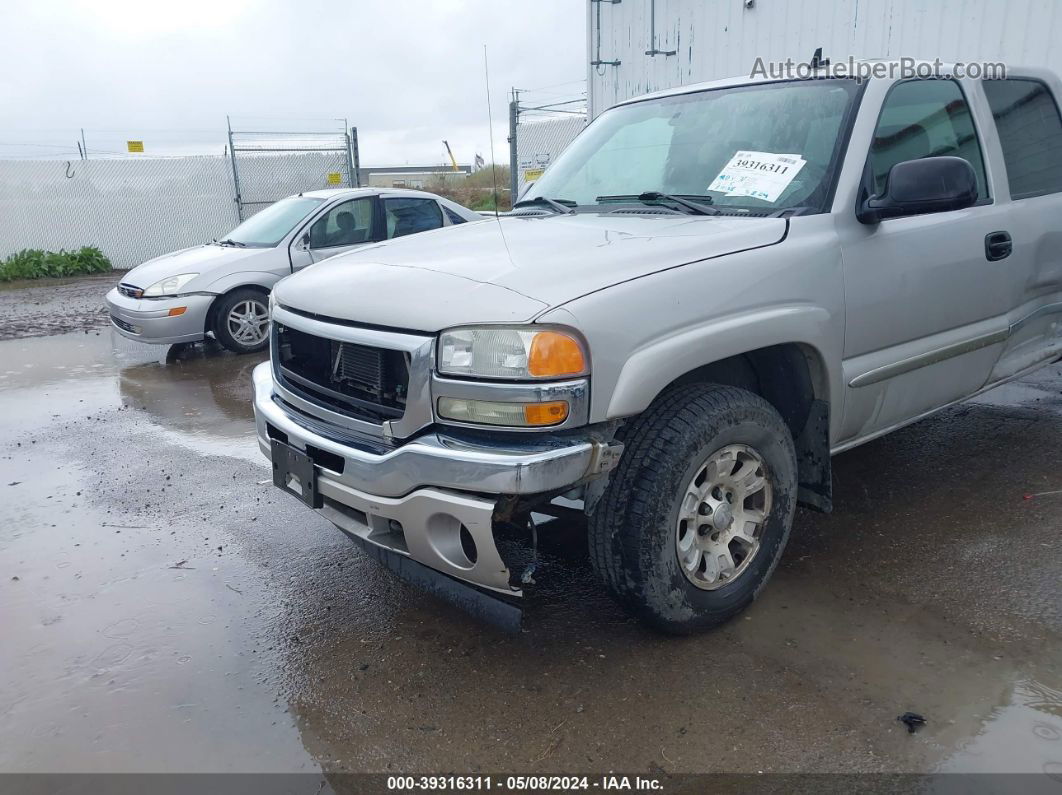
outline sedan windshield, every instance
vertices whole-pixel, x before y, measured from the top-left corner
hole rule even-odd
[[[293,196],[277,202],[262,210],[242,223],[219,241],[219,245],[232,245],[242,247],[274,247],[300,222],[325,200],[324,199],[298,196]]]
[[[743,208],[760,214],[800,206],[812,211],[825,209],[841,148],[840,142],[858,89],[856,82],[840,78],[758,84],[697,92],[632,103],[607,111],[583,132],[530,190],[525,199],[546,198],[579,206],[618,203],[660,204],[681,210],[674,197],[700,201],[719,209]]]

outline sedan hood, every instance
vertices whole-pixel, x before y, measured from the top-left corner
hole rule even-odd
[[[414,235],[334,257],[283,280],[275,289],[278,302],[291,308],[351,321],[434,332],[456,324],[525,321],[547,309],[615,284],[688,263],[778,243],[784,238],[787,225],[784,219],[632,214],[616,213],[501,217]]]
[[[121,281],[144,289],[165,278],[175,275],[187,273],[207,274],[222,268],[227,268],[245,259],[256,256],[267,249],[257,248],[243,248],[207,244],[192,247],[165,254],[150,260],[130,270]]]

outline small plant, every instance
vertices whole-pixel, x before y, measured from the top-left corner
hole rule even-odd
[[[0,262],[0,281],[9,281],[27,279],[67,277],[77,275],[108,272],[113,269],[111,262],[98,248],[89,246],[72,252],[63,250],[52,252],[39,249],[25,249],[9,256]]]

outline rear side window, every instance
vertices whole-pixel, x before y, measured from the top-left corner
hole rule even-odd
[[[985,80],[983,87],[997,126],[1012,198],[1018,199],[1058,192],[1062,192],[1062,123],[1056,103],[1044,83],[1029,79]]]
[[[974,170],[977,180],[979,200],[987,198],[985,171],[979,142],[969,108],[958,84],[951,80],[927,79],[899,83],[892,88],[884,103],[870,152],[870,160],[875,192],[880,195],[884,189],[890,169],[900,162],[938,156],[956,156],[967,160]]]
[[[451,224],[460,224],[466,222],[465,218],[459,215],[448,207],[443,206],[444,211]]]
[[[442,215],[439,205],[434,200],[428,199],[402,197],[384,199],[387,227],[387,238],[390,239],[438,228],[443,225]]]

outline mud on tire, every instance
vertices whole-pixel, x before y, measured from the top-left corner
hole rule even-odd
[[[775,408],[758,396],[741,388],[697,383],[673,389],[660,397],[646,412],[624,428],[625,452],[588,524],[591,563],[611,593],[624,608],[658,630],[674,634],[687,634],[724,623],[751,603],[772,574],[787,541],[796,506],[797,466],[791,433]],[[718,580],[722,584],[698,586],[680,561],[676,537],[686,538],[678,528],[688,487],[706,461],[723,449],[745,449],[757,454],[768,500],[762,507],[756,551],[730,581]]]

